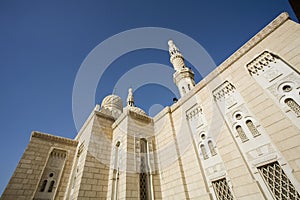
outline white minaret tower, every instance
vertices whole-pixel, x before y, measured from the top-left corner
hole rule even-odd
[[[179,50],[175,45],[172,40],[169,40],[168,43],[169,47],[170,61],[176,71],[173,75],[173,78],[174,82],[178,88],[181,96],[182,97],[190,90],[195,86],[194,77],[194,72],[190,69],[186,67],[183,56]]]

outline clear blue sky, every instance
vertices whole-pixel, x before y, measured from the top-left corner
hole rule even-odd
[[[0,149],[0,195],[8,182],[29,141],[31,132],[35,130],[65,137],[74,138],[77,132],[74,124],[72,112],[72,96],[73,86],[76,74],[82,63],[91,50],[107,38],[125,30],[141,27],[160,27],[172,29],[186,34],[194,39],[203,46],[218,65],[254,35],[283,11],[287,11],[294,21],[295,17],[287,0],[245,0],[177,1],[142,1],[138,0],[116,1],[63,1],[59,0],[43,1],[28,1],[0,0],[0,92],[1,90],[0,107],[1,140]],[[101,103],[102,98],[112,92],[114,84],[123,74],[134,66],[146,63],[154,62],[170,65],[167,51],[146,49],[129,53],[121,57],[110,66],[99,83],[96,94],[96,103]],[[159,104],[165,106],[171,104],[173,95],[165,88],[154,85],[146,85],[135,91],[136,104],[148,112],[150,105]],[[196,74],[196,82],[202,78]],[[161,94],[153,96],[154,91]]]

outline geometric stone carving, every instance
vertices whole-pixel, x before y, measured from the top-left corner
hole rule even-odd
[[[187,112],[186,117],[187,119],[191,119],[200,113],[202,113],[202,110],[200,106],[195,106],[195,107],[191,109]]]
[[[276,59],[275,55],[274,55],[267,51],[265,51],[257,57],[251,62],[246,65],[247,68],[251,76],[252,75],[260,75],[260,73],[264,72],[270,65],[272,63],[276,63]]]
[[[227,178],[223,178],[212,182],[213,187],[215,191],[215,193],[217,197],[217,199],[232,200],[234,199],[232,193],[230,189],[230,187],[227,182],[226,179]]]
[[[215,100],[222,100],[220,99],[225,98],[227,97],[233,93],[234,93],[235,89],[235,88],[230,82],[226,81],[217,88],[213,91],[213,95]],[[233,101],[232,99],[231,101]]]
[[[200,131],[198,130],[201,126],[203,128],[206,123],[206,122],[203,115],[202,110],[202,109],[199,105],[195,104],[195,105],[190,108],[190,109],[186,111],[186,118],[189,122],[192,130],[194,134],[198,133]]]
[[[267,185],[272,193],[273,197],[276,199],[300,199],[300,196],[296,189],[289,179],[289,178],[285,173],[278,162],[274,162],[260,167],[258,167],[258,169],[261,175],[267,184]]]

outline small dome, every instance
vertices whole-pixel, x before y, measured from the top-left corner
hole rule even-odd
[[[122,100],[119,96],[115,95],[111,94],[113,95],[109,95],[104,98],[102,102],[101,107],[111,109],[109,110],[113,109],[117,109],[121,111],[123,110],[123,105]]]

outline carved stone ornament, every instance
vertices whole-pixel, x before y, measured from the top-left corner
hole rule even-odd
[[[246,65],[247,68],[251,76],[252,75],[259,75],[263,72],[269,67],[271,63],[276,63],[276,56],[271,53],[267,51],[265,51],[257,57],[252,61]],[[271,73],[275,73],[275,70],[274,72]]]
[[[230,81],[225,81],[225,82],[221,84],[218,88],[216,88],[213,92],[214,99],[220,101],[222,99],[224,99],[231,94],[234,93],[235,89],[234,85],[229,82]]]

